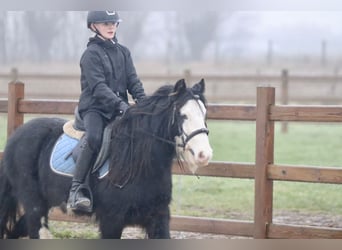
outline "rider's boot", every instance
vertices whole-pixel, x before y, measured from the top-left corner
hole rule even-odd
[[[89,187],[85,188],[84,186],[84,182],[91,167],[93,162],[94,154],[93,150],[92,150],[87,142],[88,141],[84,141],[81,146],[81,150],[76,163],[76,167],[75,172],[73,176],[71,187],[67,204],[67,208],[71,208],[73,210],[77,210],[87,212],[91,212],[92,208],[91,194],[86,195],[86,193],[90,191]]]

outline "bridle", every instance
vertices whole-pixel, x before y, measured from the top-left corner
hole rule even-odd
[[[204,133],[208,135],[209,131],[207,127],[207,125],[205,122],[205,128],[201,128],[195,130],[189,134],[186,134],[183,130],[179,123],[178,126],[178,131],[180,135],[182,142],[180,143],[176,143],[172,140],[166,139],[144,130],[137,130],[154,138],[158,140],[175,146],[175,147],[179,147],[183,149],[184,152],[186,147],[186,146],[189,141],[196,136],[200,134]],[[173,113],[172,117],[171,126],[175,124],[176,118],[176,113],[177,109],[176,104],[174,104],[173,109]],[[199,101],[200,99],[198,95],[193,95],[193,96],[199,106],[202,113],[204,116],[204,113],[200,106]],[[194,152],[190,149],[190,153],[194,154]]]
[[[204,133],[208,135],[209,133],[209,131],[207,127],[207,125],[205,122],[205,128],[201,128],[194,131],[189,134],[186,134],[183,130],[179,124],[179,131],[181,134],[182,143],[178,144],[176,144],[176,146],[182,148],[184,151],[185,149],[187,144],[191,139],[200,134]],[[202,109],[201,108],[199,101],[200,99],[198,95],[196,95],[192,94],[202,113],[204,116],[204,113]],[[175,114],[175,106],[174,108],[174,116]],[[192,150],[189,151],[193,154]],[[174,117],[173,120],[174,122]]]
[[[208,135],[209,133],[209,129],[208,131],[207,127],[205,128],[201,128],[196,130],[192,132],[188,135],[184,132],[183,133],[181,136],[182,140],[182,143],[175,146],[179,147],[183,148],[183,150],[185,149],[186,145],[191,139],[197,135],[202,133],[206,133]]]

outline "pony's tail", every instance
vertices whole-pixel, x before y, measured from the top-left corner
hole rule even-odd
[[[23,235],[20,234],[25,234],[26,228],[26,223],[21,219],[17,222],[18,207],[18,203],[17,199],[13,196],[12,192],[12,188],[7,178],[4,173],[2,162],[0,162],[0,239],[7,238],[17,238]]]

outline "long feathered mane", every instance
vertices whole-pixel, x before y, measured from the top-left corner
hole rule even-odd
[[[123,186],[137,177],[142,175],[153,174],[158,175],[158,172],[165,171],[165,168],[171,168],[172,161],[176,154],[174,142],[174,137],[179,134],[179,126],[181,126],[183,118],[179,116],[179,111],[186,101],[192,98],[196,89],[186,88],[183,78],[177,82],[175,86],[171,85],[166,85],[161,87],[152,95],[147,97],[137,104],[130,107],[122,118],[112,123],[112,138],[110,148],[111,149],[109,179],[116,185]],[[206,103],[201,91],[197,94],[203,102]],[[159,152],[155,155],[153,152]],[[154,166],[151,170],[153,164],[158,166]]]

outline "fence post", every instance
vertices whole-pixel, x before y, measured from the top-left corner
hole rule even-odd
[[[184,70],[184,77],[185,81],[189,86],[191,82],[191,71],[189,69],[185,69],[187,70]]]
[[[17,68],[12,68],[11,71],[11,80],[12,82],[16,82],[18,79],[18,77],[19,73]]]
[[[267,63],[268,65],[272,65],[273,61],[273,42],[272,40],[268,40],[267,45]]]
[[[19,101],[20,99],[24,98],[24,83],[20,82],[13,81],[8,84],[8,109],[7,130],[7,136],[9,137],[13,132],[16,128],[23,124],[24,117],[23,113],[19,113],[18,111],[18,107]]]
[[[289,76],[288,71],[287,69],[283,69],[281,75],[281,104],[283,105],[287,105],[288,103],[288,88]],[[284,134],[285,133],[288,131],[288,123],[286,122],[282,122],[281,125],[281,130]]]
[[[271,87],[257,87],[257,104],[256,127],[256,154],[255,185],[255,197],[254,220],[254,238],[267,238],[267,232],[268,226],[272,221],[273,199],[273,181],[267,178],[267,171],[268,165],[273,163],[274,157],[274,122],[269,120],[269,112],[270,106],[275,104],[275,88]]]
[[[326,56],[327,52],[326,54],[327,48],[327,44],[326,40],[322,40],[321,43],[321,66],[326,66],[327,58]]]

